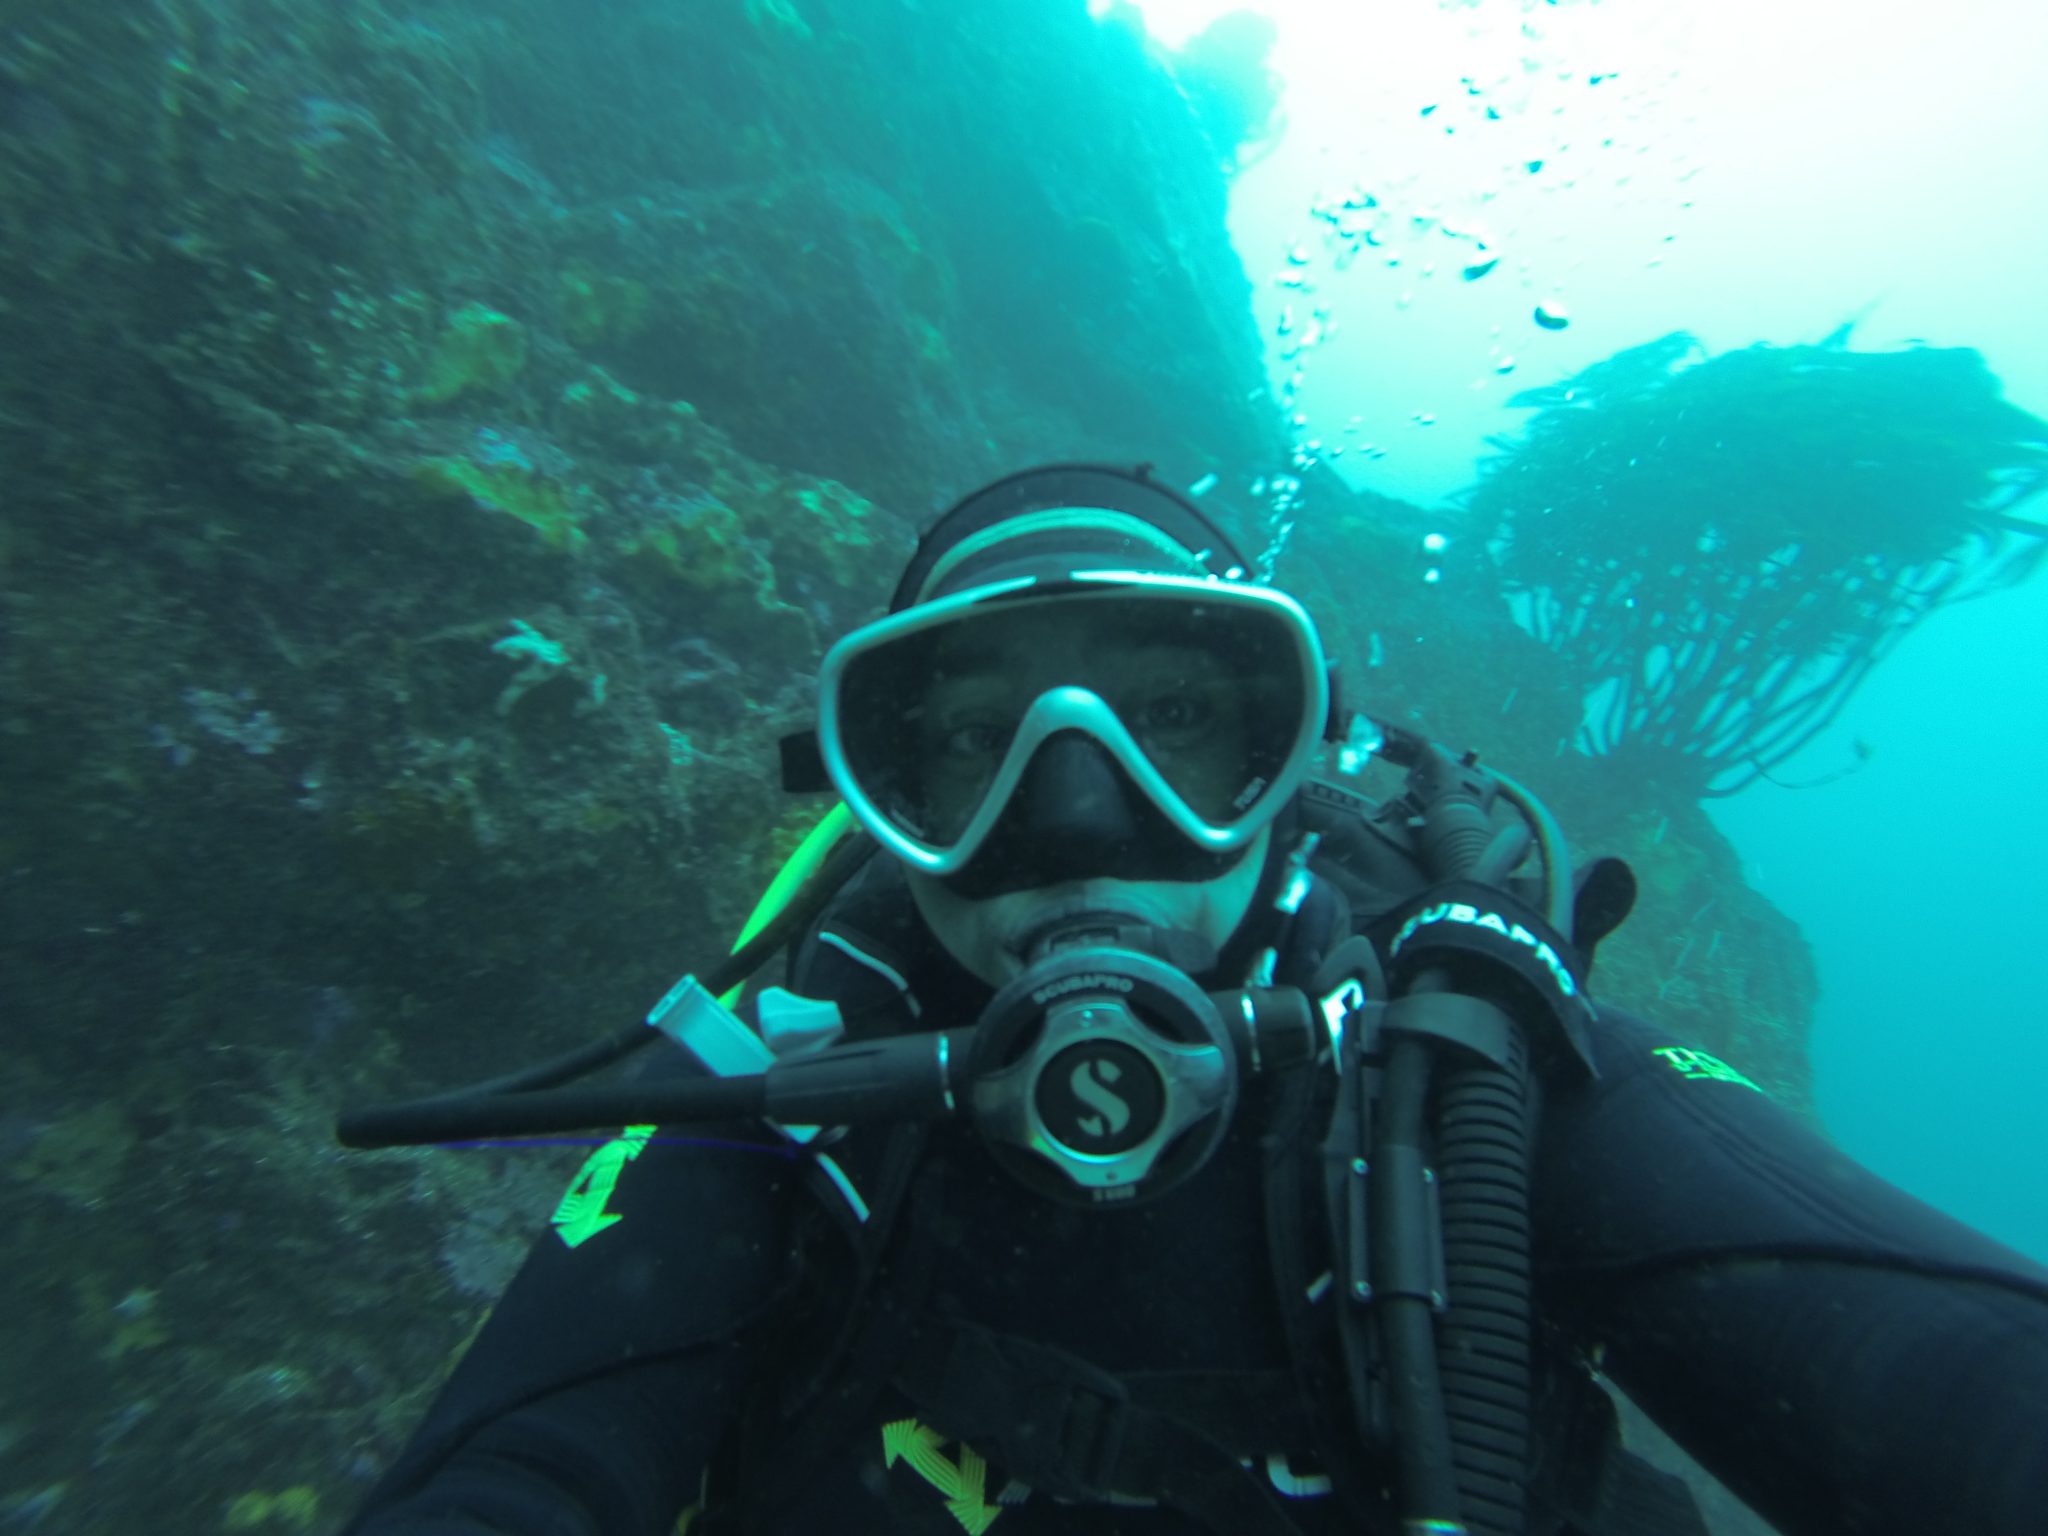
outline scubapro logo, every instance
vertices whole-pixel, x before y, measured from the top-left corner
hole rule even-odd
[[[1405,922],[1390,945],[1389,955],[1398,955],[1406,943],[1425,927],[1441,922],[1450,922],[1497,934],[1530,950],[1564,996],[1571,997],[1577,994],[1576,982],[1551,946],[1520,923],[1512,923],[1497,913],[1481,910],[1467,903],[1439,902],[1426,907]]]
[[[1088,990],[1127,993],[1134,991],[1134,984],[1130,979],[1110,973],[1087,973],[1050,982],[1031,993],[1032,1004],[1042,1005],[1054,999],[1074,992]]]
[[[1132,1118],[1131,1106],[1109,1088],[1123,1075],[1121,1070],[1114,1061],[1097,1059],[1082,1062],[1075,1067],[1069,1077],[1069,1088],[1076,1098],[1098,1113],[1077,1118],[1076,1124],[1084,1134],[1097,1138],[1114,1136],[1122,1132]]]

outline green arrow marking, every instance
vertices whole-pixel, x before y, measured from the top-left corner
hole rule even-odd
[[[552,1226],[566,1246],[574,1248],[623,1219],[605,1208],[627,1163],[639,1155],[656,1129],[651,1125],[629,1127],[618,1137],[600,1147],[587,1158],[563,1196],[551,1219]]]

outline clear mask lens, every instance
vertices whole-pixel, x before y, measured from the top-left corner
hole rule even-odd
[[[845,766],[873,808],[909,839],[938,850],[960,842],[993,798],[1007,798],[1037,745],[1060,730],[1080,730],[1099,740],[1170,817],[1218,832],[1262,819],[1266,800],[1302,746],[1316,673],[1303,654],[1310,641],[1292,612],[1276,605],[1204,598],[1183,590],[1158,595],[1120,586],[1106,592],[994,600],[963,608],[948,619],[861,647],[847,659],[839,679],[836,717]]]

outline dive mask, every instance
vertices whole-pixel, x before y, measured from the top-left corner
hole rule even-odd
[[[1330,707],[1327,665],[1311,619],[1294,600],[1270,588],[1216,578],[1124,570],[1082,571],[992,581],[925,602],[853,632],[832,647],[821,666],[818,741],[824,765],[852,813],[886,849],[916,869],[940,877],[956,875],[988,844],[1043,753],[1048,760],[1083,743],[1137,791],[1146,820],[1166,824],[1188,850],[1204,856],[1236,856],[1278,814],[1309,772]]]

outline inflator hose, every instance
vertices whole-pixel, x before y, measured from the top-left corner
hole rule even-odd
[[[542,1101],[538,1096],[614,1063],[665,1036],[647,1026],[652,1016],[563,1054],[490,1080],[429,1096],[345,1113],[337,1123],[337,1139],[344,1145],[362,1147],[430,1144],[469,1136],[537,1134],[546,1130],[626,1123],[633,1115],[614,1112],[617,1103],[633,1099],[631,1088],[591,1089]],[[742,942],[704,980],[713,995],[729,993],[760,968],[774,951],[800,934],[876,850],[870,839],[851,835],[851,815],[838,805],[813,830],[785,867],[802,873],[801,883],[779,878],[754,913]],[[703,1114],[758,1113],[760,1106],[728,1105],[718,1095],[740,1091],[710,1083],[665,1090],[679,1099],[673,1108],[681,1114],[685,1097],[701,1100]]]
[[[1403,1514],[1410,1520],[1448,1521],[1462,1508],[1433,1328],[1434,1306],[1420,1275],[1425,1269],[1424,1247],[1433,1237],[1427,1226],[1423,1163],[1426,1132],[1425,1108],[1433,1062],[1430,1050],[1417,1040],[1400,1039],[1389,1046],[1369,1169],[1368,1201],[1374,1297],[1387,1376]]]
[[[1390,1046],[1369,1168],[1376,1300],[1388,1372],[1404,1513],[1409,1519],[1449,1520],[1454,1512],[1478,1536],[1520,1536],[1529,1441],[1531,1295],[1527,1047],[1521,1031],[1509,1030],[1510,1059],[1506,1069],[1462,1054],[1442,1062],[1420,1041],[1397,1038]],[[1438,1079],[1434,1174],[1440,1202],[1447,1306],[1439,1320],[1418,1272],[1418,1255],[1431,1237],[1414,1208],[1425,1187],[1425,1116],[1434,1068]],[[1409,994],[1444,989],[1441,973],[1419,975]]]
[[[1374,1244],[1397,1244],[1411,1221],[1387,1222],[1380,1196],[1412,1202],[1421,1171],[1424,1116],[1436,1076],[1435,1175],[1440,1205],[1446,1297],[1440,1320],[1412,1282],[1379,1300],[1382,1334],[1390,1368],[1389,1408],[1399,1449],[1403,1514],[1410,1523],[1455,1520],[1477,1536],[1521,1536],[1532,1405],[1529,1179],[1533,1088],[1524,1029],[1511,1027],[1505,1067],[1458,1049],[1397,1040],[1392,1044],[1372,1152]],[[1431,746],[1414,756],[1410,782],[1422,805],[1425,863],[1432,878],[1503,881],[1527,844],[1494,836],[1481,776]],[[1569,935],[1569,874],[1563,842],[1545,811],[1519,786],[1488,775],[1521,814],[1542,853],[1549,920]],[[1452,989],[1451,978],[1433,968],[1414,978],[1409,993]]]
[[[1443,1071],[1438,1095],[1437,1158],[1449,1306],[1439,1332],[1439,1365],[1466,1525],[1481,1536],[1519,1536],[1523,1529],[1523,1490],[1529,1459],[1531,1396],[1530,1080],[1526,1036],[1517,1028],[1508,1032],[1511,1057],[1506,1068],[1463,1056]]]

